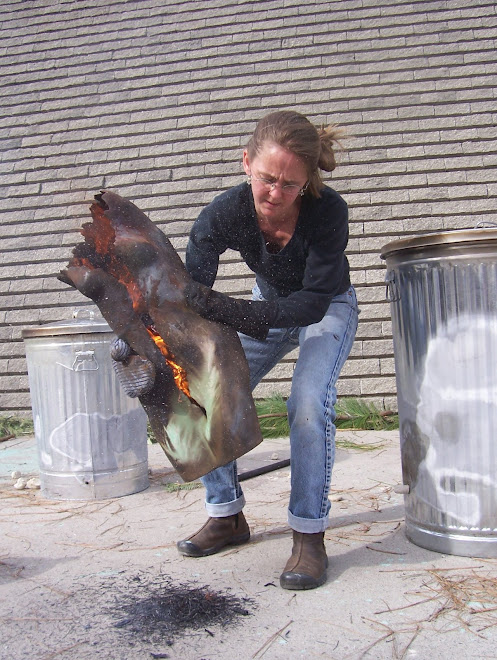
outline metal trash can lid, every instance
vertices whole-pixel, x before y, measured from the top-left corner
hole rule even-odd
[[[93,333],[108,333],[113,331],[102,317],[96,317],[92,311],[90,313],[86,312],[86,317],[76,311],[72,320],[65,320],[41,325],[23,329],[22,334],[23,339],[36,337],[66,335]]]
[[[386,259],[396,253],[401,252],[431,251],[434,250],[443,251],[444,248],[459,246],[463,247],[488,245],[497,243],[497,229],[491,228],[484,228],[480,229],[469,229],[448,231],[422,235],[411,238],[392,241],[381,248],[380,255],[381,259]]]

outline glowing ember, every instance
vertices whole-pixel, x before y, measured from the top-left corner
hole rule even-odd
[[[78,259],[78,264],[89,267],[103,267],[107,273],[113,276],[125,286],[132,301],[134,310],[138,310],[143,307],[143,297],[132,273],[122,261],[116,255],[114,251],[116,236],[114,228],[102,208],[96,206],[93,210],[96,222],[84,225],[82,231],[85,240],[93,246],[95,257],[97,257],[97,263],[92,263],[83,256]],[[147,325],[147,331],[161,352],[172,371],[175,384],[189,399],[193,400],[190,394],[186,371],[175,362],[162,337],[151,327]],[[102,263],[98,263],[99,258]]]
[[[116,234],[114,228],[102,208],[96,206],[94,210],[95,218],[98,222],[84,225],[81,232],[87,242],[93,246],[95,254],[101,259],[102,263],[90,264],[96,267],[102,267],[111,275],[112,275],[125,286],[132,301],[134,310],[137,310],[143,307],[143,302],[142,295],[132,273],[126,266],[114,253],[114,247],[116,239]],[[79,260],[81,265],[88,265],[87,259],[83,258]]]
[[[174,379],[176,385],[187,397],[191,398],[186,372],[181,366],[174,362],[173,357],[170,353],[163,339],[155,330],[150,327],[147,327],[147,331],[165,358],[167,363],[172,370]]]

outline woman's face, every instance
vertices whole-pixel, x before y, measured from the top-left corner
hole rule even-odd
[[[245,149],[243,156],[243,164],[246,174],[252,177],[252,188],[256,211],[259,218],[271,222],[279,222],[286,219],[299,210],[301,198],[300,192],[307,182],[307,171],[305,165],[295,154],[276,144],[267,141],[255,158],[250,159]]]

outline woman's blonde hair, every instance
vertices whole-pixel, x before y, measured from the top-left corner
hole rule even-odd
[[[314,197],[320,197],[320,192],[324,185],[320,170],[329,172],[333,171],[337,165],[336,155],[337,147],[341,147],[340,141],[345,135],[344,130],[334,125],[318,129],[303,115],[294,111],[277,111],[267,115],[259,121],[254,132],[247,145],[247,152],[250,159],[256,157],[262,150],[265,143],[270,142],[278,145],[290,151],[302,161],[307,169],[308,181],[306,193]]]

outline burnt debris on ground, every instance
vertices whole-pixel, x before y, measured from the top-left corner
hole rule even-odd
[[[227,591],[217,591],[207,586],[185,583],[176,584],[167,576],[138,575],[129,580],[125,588],[114,594],[114,603],[112,607],[113,618],[117,618],[114,627],[143,640],[169,642],[189,632],[203,631],[210,635],[215,635],[208,627],[232,625],[241,617],[250,616],[256,604],[251,598],[239,597]]]

